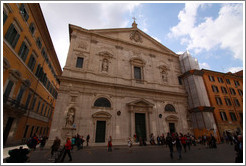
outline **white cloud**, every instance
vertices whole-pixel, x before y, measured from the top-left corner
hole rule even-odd
[[[239,72],[237,71],[243,70],[243,67],[230,67],[232,68],[228,68],[227,71],[230,71],[232,73]]]
[[[226,4],[222,6],[219,12],[219,16],[215,19],[209,17],[205,18],[203,22],[196,26],[195,25],[197,14],[198,9],[201,4],[192,4],[188,3],[182,11],[181,10],[178,17],[180,22],[175,26],[170,29],[171,32],[167,36],[171,38],[176,37],[181,37],[181,44],[186,44],[188,50],[193,50],[196,54],[202,51],[209,51],[214,48],[219,47],[222,49],[228,49],[232,52],[235,59],[243,60],[243,8],[242,4]]]
[[[202,69],[210,69],[210,65],[209,67],[208,63],[204,63],[206,62],[202,63],[199,63],[199,67]]]
[[[126,19],[125,15],[131,15],[134,10],[141,4],[139,3],[40,3],[41,8],[50,34],[61,66],[62,68],[64,68],[69,46],[69,34],[68,25],[73,24],[81,27],[87,29],[100,29],[126,27],[129,21],[132,21],[131,17]]]
[[[159,38],[152,36],[151,37],[153,38],[160,43],[161,43],[161,40]]]

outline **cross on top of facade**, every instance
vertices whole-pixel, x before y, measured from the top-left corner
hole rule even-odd
[[[136,18],[134,17],[131,18],[134,20],[135,23]]]

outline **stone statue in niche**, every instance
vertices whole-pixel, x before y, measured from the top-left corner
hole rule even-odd
[[[72,127],[72,126],[74,122],[75,110],[72,108],[70,108],[67,114],[66,119],[66,123],[65,127]]]
[[[162,80],[165,82],[167,82],[167,73],[164,69],[161,73],[162,77]]]
[[[103,59],[102,66],[102,71],[108,72],[108,60],[107,59]]]

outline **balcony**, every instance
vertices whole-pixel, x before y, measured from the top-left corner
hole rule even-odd
[[[28,109],[27,106],[26,106],[22,104],[18,101],[9,97],[5,97],[4,95],[3,100],[3,107],[4,111],[8,111],[8,113],[13,113],[18,115],[22,115],[26,113]]]

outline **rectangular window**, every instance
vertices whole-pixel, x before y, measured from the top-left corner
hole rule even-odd
[[[33,133],[34,127],[34,126],[32,126],[30,134],[30,136],[31,138]]]
[[[231,84],[229,79],[226,79],[227,84]]]
[[[11,91],[14,84],[13,81],[9,80],[8,84],[3,95],[3,98],[5,100],[3,100],[5,104],[7,102]]]
[[[236,87],[241,85],[239,83],[237,80],[236,80],[234,80],[234,83]]]
[[[8,17],[7,12],[6,14],[5,10],[3,10],[3,24],[4,24]]]
[[[27,138],[26,137],[28,131],[29,125],[26,125],[24,133],[23,138]]]
[[[20,36],[15,27],[13,24],[11,24],[8,29],[6,35],[5,33],[5,38],[12,47],[15,48],[16,45]]]
[[[29,29],[32,35],[33,35],[35,30],[34,23],[32,23],[29,25]]]
[[[213,82],[215,81],[213,76],[209,76],[211,75],[208,76],[210,81]]]
[[[20,48],[19,53],[18,53],[22,60],[25,62],[26,59],[29,51],[29,49],[24,41],[23,42]]]
[[[141,77],[141,67],[138,67],[134,66],[134,78],[138,80],[139,80],[143,79]]]
[[[236,93],[234,89],[232,88],[230,88],[230,92],[232,95],[236,95]]]
[[[24,18],[26,22],[27,21],[29,17],[29,16],[26,9],[25,8],[24,4],[21,4],[20,9],[19,7],[20,13]]]
[[[240,96],[243,96],[243,91],[240,89],[238,89],[238,92]]]
[[[36,97],[34,97],[32,102],[31,109],[32,110],[34,110],[35,105],[36,101]]]
[[[237,100],[239,99],[234,98],[234,100],[235,106],[239,107],[240,105],[239,101]]]
[[[47,105],[46,105],[44,113],[44,116],[46,116],[47,109]]]
[[[42,105],[40,114],[42,115],[44,107],[44,102]]]
[[[40,129],[39,135],[41,135],[43,128],[42,126]]]
[[[83,59],[85,59],[81,57],[77,57],[76,67],[78,68],[82,68],[83,66]]]
[[[227,117],[225,112],[220,112],[221,119],[224,121],[227,121]]]
[[[38,125],[35,132],[37,134],[39,129]]]
[[[19,91],[18,95],[16,99],[17,103],[20,103],[24,92],[25,91],[24,87],[21,87]]]
[[[220,97],[215,97],[217,105],[222,105],[222,101]]]
[[[28,67],[29,67],[31,71],[33,71],[36,61],[35,57],[32,55],[31,56],[28,63]]]
[[[225,98],[226,105],[231,106],[232,105],[231,102],[229,98]]]
[[[212,88],[213,92],[218,93],[219,91],[217,86],[213,85],[212,84]]]
[[[36,43],[39,49],[43,48],[42,47],[42,44],[39,36],[36,40]]]
[[[237,121],[237,119],[235,113],[231,112],[230,111],[230,116],[232,121]]]
[[[184,84],[182,82],[182,78],[180,77],[178,77],[179,85],[180,85]]]
[[[226,88],[222,86],[221,89],[222,93],[227,94],[227,89]]]
[[[243,113],[239,113],[240,119],[240,123],[243,124]]]
[[[39,110],[41,102],[39,100],[38,105],[36,111],[37,113]]]
[[[224,82],[222,78],[220,77],[216,77],[218,78],[218,82],[223,83]]]
[[[29,93],[27,98],[25,106],[27,110],[30,102],[31,96],[33,94]]]

